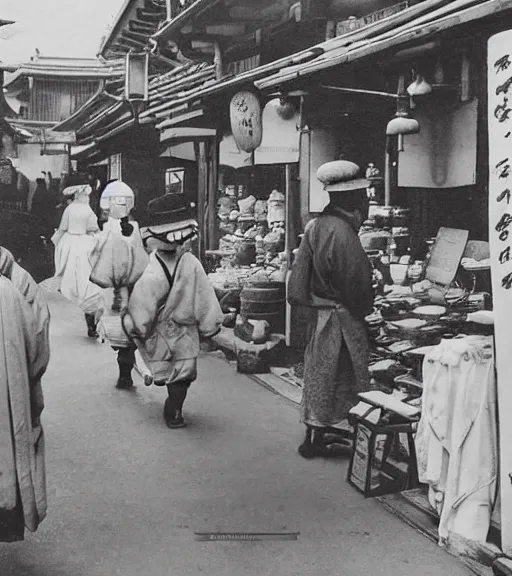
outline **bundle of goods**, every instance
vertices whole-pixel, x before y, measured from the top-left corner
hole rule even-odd
[[[113,305],[102,317],[100,325],[100,331],[106,339],[121,346],[126,345],[129,341],[122,328],[121,313],[128,306],[129,291],[142,275],[148,263],[149,258],[144,248],[131,245],[125,237],[111,232],[98,247],[92,258],[93,266],[89,280],[104,289],[112,288],[114,292]]]
[[[221,268],[250,266],[267,269],[268,277],[273,277],[270,281],[283,282],[286,274],[286,268],[280,255],[285,249],[285,195],[274,189],[268,200],[258,200],[252,195],[242,199],[238,199],[235,186],[228,186],[223,196],[219,200],[218,205],[219,231],[224,234],[219,242],[219,251],[222,255],[220,262]]]
[[[276,190],[273,190],[269,197],[268,204],[268,213],[267,220],[270,227],[277,223],[285,223],[285,195],[281,193]]]

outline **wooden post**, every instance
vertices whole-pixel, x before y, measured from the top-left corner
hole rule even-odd
[[[216,79],[218,80],[222,79],[223,75],[223,60],[221,48],[219,42],[215,42],[214,47],[214,59],[216,75]]]
[[[209,250],[215,249],[216,239],[216,208],[217,200],[218,178],[218,143],[216,139],[214,139],[210,142],[209,149],[208,176],[208,190],[207,213],[207,236],[206,249]]]
[[[295,212],[296,205],[293,182],[293,172],[294,166],[288,163],[285,168],[285,179],[286,183],[285,188],[285,208],[286,224],[285,247],[286,256],[288,264],[288,271],[286,279],[287,286],[292,260],[292,253],[297,244],[297,236]],[[291,332],[292,328],[291,321],[291,307],[286,301],[285,326],[286,347],[291,345]]]
[[[385,194],[384,205],[389,207],[391,200],[391,179],[392,163],[390,151],[391,144],[388,136],[386,143],[385,152],[385,188]]]
[[[304,103],[304,97],[301,97],[301,108],[299,130],[301,131],[300,138],[300,160],[299,171],[300,193],[300,210],[302,225],[304,228],[310,218],[309,203],[311,160],[311,134],[307,122]]]
[[[194,144],[196,152],[198,171],[198,192],[197,205],[198,223],[200,232],[199,247],[199,252],[200,260],[204,261],[205,245],[205,211],[208,194],[208,177],[207,154],[207,142],[203,141]]]

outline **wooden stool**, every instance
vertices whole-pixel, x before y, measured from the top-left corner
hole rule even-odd
[[[414,422],[406,422],[395,424],[374,424],[367,419],[371,412],[379,408],[373,406],[362,416],[351,416],[349,420],[354,428],[354,439],[347,477],[348,482],[361,492],[366,497],[372,497],[399,492],[415,488],[419,485],[418,478],[416,454],[413,435],[414,429]],[[394,461],[391,457],[394,446],[399,450],[402,445],[400,441],[400,434],[406,435],[408,452],[403,461]]]

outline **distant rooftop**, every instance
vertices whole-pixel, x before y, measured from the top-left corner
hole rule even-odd
[[[28,62],[15,67],[11,66],[5,66],[4,69],[11,69],[15,68],[15,72],[6,77],[5,88],[11,87],[18,82],[30,77],[52,77],[105,79],[124,75],[124,71],[125,63],[122,59],[105,62],[98,59],[47,57],[36,55]]]

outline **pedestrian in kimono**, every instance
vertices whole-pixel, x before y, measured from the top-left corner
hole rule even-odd
[[[223,320],[223,314],[214,291],[200,262],[191,251],[194,242],[198,237],[198,224],[190,218],[190,211],[178,197],[168,195],[149,204],[150,226],[142,230],[143,243],[150,254],[149,264],[135,285],[131,294],[128,307],[123,316],[123,324],[126,332],[134,341],[153,379],[154,385],[167,387],[168,393],[164,408],[164,418],[168,428],[180,428],[185,426],[182,410],[190,385],[197,379],[197,360],[200,349],[200,339],[210,338],[220,331]]]
[[[123,333],[114,335],[108,326],[120,315],[123,306],[121,290],[110,286],[117,283],[113,277],[121,274],[125,275],[127,270],[127,262],[123,261],[128,253],[133,257],[133,251],[123,251],[115,255],[115,262],[100,261],[93,269],[91,277],[92,282],[102,277],[106,285],[99,284],[104,288],[104,311],[98,326],[98,330],[103,339],[107,340],[117,355],[117,360],[119,371],[116,387],[120,389],[128,389],[133,387],[132,371],[135,365],[135,357],[136,345]],[[104,189],[99,204],[103,217],[102,231],[99,237],[98,250],[108,241],[109,235],[113,235],[127,243],[130,247],[141,250],[146,259],[138,223],[130,215],[135,205],[135,196],[133,190],[123,182],[117,181],[111,181]],[[111,271],[110,277],[106,278],[101,269],[105,270],[107,264]],[[111,258],[110,253],[97,258]],[[110,243],[108,248],[121,245],[115,243]],[[126,259],[134,265],[134,257]],[[128,298],[130,290],[124,287]]]
[[[49,341],[49,310],[42,291],[29,274],[15,262],[13,255],[7,250],[0,247],[0,542],[10,542],[24,540],[25,528],[34,533],[45,517],[47,509],[44,435],[40,419],[44,406],[41,379],[46,370],[50,358]]]
[[[360,167],[346,160],[326,163],[318,169],[317,177],[324,185],[330,197],[330,202],[321,214],[307,225],[292,269],[288,287],[288,300],[291,305],[307,306],[315,311],[305,355],[304,366],[304,385],[300,419],[306,426],[306,436],[298,451],[303,457],[328,456],[335,453],[326,442],[325,433],[340,431],[349,411],[358,401],[357,394],[369,388],[369,347],[365,319],[373,310],[372,268],[359,240],[358,231],[368,212],[367,188],[369,182],[358,177]]]
[[[90,258],[97,241],[96,236],[99,231],[97,219],[89,204],[89,196],[92,190],[88,184],[74,186],[70,186],[63,191],[64,196],[74,198],[64,211],[59,227],[52,238],[55,248],[55,275],[60,281],[60,291],[64,297],[78,305],[84,313],[87,325],[88,337],[97,338],[97,319],[103,308],[103,295],[101,289],[89,281],[91,270]]]

